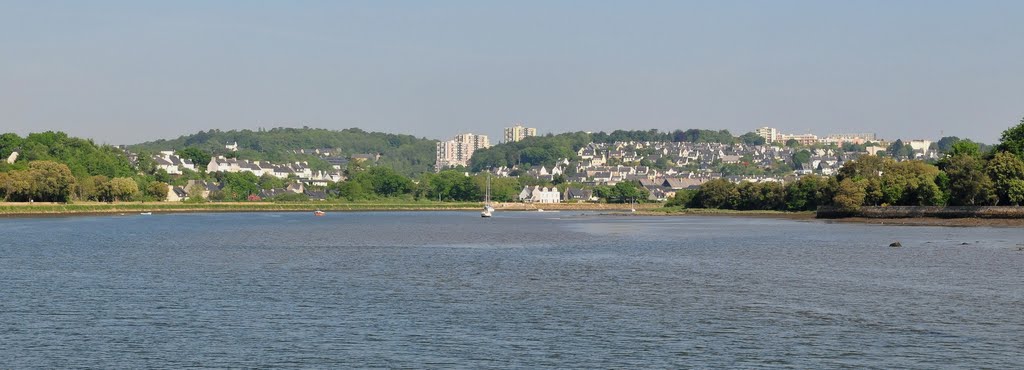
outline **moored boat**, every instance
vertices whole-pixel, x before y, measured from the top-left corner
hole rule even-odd
[[[490,175],[488,175],[486,185],[484,209],[481,213],[481,217],[488,218],[492,217],[494,210],[493,206],[491,205],[490,194]]]

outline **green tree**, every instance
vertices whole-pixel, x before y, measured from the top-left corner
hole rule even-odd
[[[736,204],[736,209],[747,210],[781,210],[785,209],[785,192],[784,187],[781,183],[771,182],[761,183],[743,182],[737,186],[738,198]]]
[[[364,199],[368,199],[374,194],[361,182],[350,179],[346,181],[336,183],[329,186],[329,189],[335,193],[338,197],[352,201]]]
[[[1019,158],[1024,157],[1024,118],[1022,118],[1019,124],[1004,131],[1000,139],[1000,143],[997,147],[998,151],[1008,152],[1014,154]]]
[[[905,159],[914,159],[914,152],[913,147],[899,139],[898,139],[888,147],[886,152],[893,158],[898,160]]]
[[[739,140],[743,143],[747,145],[763,145],[767,142],[765,138],[753,132],[748,132],[739,137]]]
[[[6,185],[10,180],[10,175],[6,172],[0,172],[0,199],[6,202],[7,194],[6,196],[7,190]]]
[[[33,174],[27,170],[8,172],[1,180],[4,181],[0,185],[3,189],[4,197],[4,201],[28,201],[34,198],[34,187],[35,183]]]
[[[414,189],[412,181],[388,167],[374,166],[356,173],[346,181],[330,185],[329,189],[340,197],[351,200],[366,199],[377,197],[392,197],[412,193]]]
[[[427,199],[446,201],[477,201],[482,199],[482,195],[485,188],[486,178],[475,179],[467,176],[464,173],[453,170],[446,170],[436,174],[425,174],[421,178],[419,189],[420,196]]]
[[[172,178],[169,173],[165,170],[161,168],[154,171],[153,176],[156,180],[156,181],[165,182],[171,182]]]
[[[939,172],[938,167],[919,161],[913,161],[895,162],[887,161],[880,179],[880,184],[882,196],[882,203],[892,205],[936,205],[941,204],[943,200],[942,193],[936,185],[935,180]]]
[[[862,156],[855,160],[846,162],[836,176],[838,183],[845,179],[851,179],[857,181],[864,180],[865,196],[865,205],[881,205],[884,201],[884,195],[882,187],[881,175],[891,166],[895,163],[892,159],[869,155],[867,156]]]
[[[980,156],[980,148],[978,144],[973,142],[969,140],[962,140],[952,144],[949,156]]]
[[[247,200],[250,195],[254,195],[260,193],[259,179],[256,175],[250,172],[227,173],[219,172],[215,174],[223,187],[221,190],[226,201],[227,200],[242,201]]]
[[[853,212],[858,211],[865,201],[866,193],[866,180],[855,180],[850,177],[839,182],[837,191],[833,201],[835,206],[841,210],[849,212]]]
[[[212,154],[197,147],[189,147],[176,151],[176,153],[179,157],[190,160],[198,169],[205,169],[212,158]]]
[[[736,187],[736,185],[724,179],[716,179],[708,181],[701,185],[691,200],[689,207],[694,208],[706,208],[729,209],[735,208],[739,197],[739,193]]]
[[[1010,182],[1007,190],[1008,196],[1008,204],[1011,204],[1017,206],[1024,204],[1024,180],[1018,179],[1008,181]]]
[[[953,144],[962,140],[958,137],[954,136],[946,136],[948,137],[943,137],[938,141],[936,143],[936,148],[940,154],[944,154],[949,153],[952,149]]]
[[[357,175],[357,177],[363,177],[368,181],[373,192],[380,196],[389,197],[411,193],[413,186],[411,180],[399,174],[389,167],[372,167],[366,171]]]
[[[792,157],[794,164],[798,165],[804,163],[810,163],[811,153],[807,150],[801,150],[794,153]]]
[[[107,184],[109,180],[106,176],[100,175],[94,175],[86,178],[79,182],[79,199],[86,200],[102,201],[106,200]]]
[[[157,201],[163,201],[167,199],[169,189],[169,185],[165,183],[158,181],[151,181],[146,187],[145,195]]]
[[[677,190],[673,196],[669,197],[664,207],[686,207],[691,201],[696,192],[697,191],[692,190],[680,189],[682,190]]]
[[[5,133],[0,136],[0,162],[4,161],[10,156],[12,152],[18,150],[21,146],[24,140],[16,134],[12,133]]]
[[[259,177],[259,185],[261,189],[269,190],[270,189],[277,189],[284,188],[286,185],[285,180],[269,174],[264,174]]]
[[[646,201],[649,193],[640,183],[633,181],[622,181],[613,186],[613,199],[609,199],[609,202],[614,203],[630,203],[634,202],[641,203]]]
[[[786,185],[785,192],[785,208],[790,211],[811,211],[816,210],[818,206],[830,204],[835,189],[831,189],[830,180],[835,182],[835,178],[826,178],[818,176],[804,176],[799,179]]]
[[[111,179],[108,183],[110,197],[115,201],[127,201],[132,199],[139,191],[138,184],[132,178],[120,177]]]
[[[951,205],[991,205],[998,202],[998,197],[992,180],[987,176],[984,170],[985,162],[980,157],[969,155],[957,155],[948,158],[943,169],[949,178],[949,201]]]
[[[33,181],[33,191],[35,198],[41,201],[60,202],[65,202],[69,201],[76,187],[76,179],[69,168],[64,164],[52,161],[34,161],[29,164],[29,169],[32,175]]]
[[[1000,204],[1012,204],[1010,197],[1010,191],[1013,185],[1016,180],[1024,180],[1024,162],[1020,158],[1013,154],[1008,152],[998,152],[988,162],[986,166],[986,171],[988,175],[992,180],[998,196]]]

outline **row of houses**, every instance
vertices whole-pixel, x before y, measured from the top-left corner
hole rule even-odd
[[[223,189],[222,185],[207,181],[199,180],[189,180],[185,186],[172,186],[168,188],[167,201],[174,202],[179,202],[184,201],[193,196],[197,196],[203,199],[209,199],[211,193]],[[293,182],[283,188],[271,189],[263,189],[257,194],[250,196],[250,200],[265,200],[272,199],[285,194],[305,194],[310,200],[323,200],[327,199],[327,193],[323,190],[318,190],[307,188],[302,182]]]
[[[746,167],[756,167],[778,175],[772,176],[772,181],[781,181],[788,177],[800,176],[813,174],[832,175],[846,162],[868,153],[845,152],[830,148],[820,148],[810,149],[810,160],[798,163],[794,161],[794,154],[803,149],[763,145],[673,142],[618,142],[614,143],[590,143],[577,151],[578,160],[561,159],[551,166],[544,166],[522,169],[515,167],[501,167],[490,170],[494,175],[504,177],[514,174],[529,176],[550,181],[559,178],[569,182],[590,185],[611,185],[625,181],[653,181],[659,179],[670,178],[698,182],[724,177],[720,172],[724,165],[737,164]],[[765,176],[751,176],[738,177],[734,181],[766,181]],[[782,162],[795,170],[791,172],[779,174],[776,169]]]
[[[177,175],[183,174],[183,170],[197,171],[193,162],[189,159],[180,157],[172,151],[162,151],[157,154],[152,156],[152,160],[154,161],[156,168],[166,171],[168,174]]]
[[[259,161],[243,160],[219,156],[211,159],[206,169],[208,173],[219,172],[228,172],[232,173],[249,172],[257,176],[268,175],[283,179],[293,177],[306,184],[317,186],[325,186],[329,183],[341,181],[345,179],[340,170],[329,171],[315,171],[309,167],[308,162],[296,162],[284,164],[276,164],[266,161]]]
[[[558,187],[535,186],[525,186],[518,196],[518,201],[529,203],[541,203],[545,204],[558,203],[566,201],[597,201],[598,199],[593,196],[593,192],[589,189],[575,188],[568,188],[564,193],[559,191]]]

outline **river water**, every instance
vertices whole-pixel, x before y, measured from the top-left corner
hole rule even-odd
[[[319,218],[307,213],[227,213],[0,219],[0,368],[360,367],[645,368],[715,367],[880,368],[1022,368],[1024,361],[1024,254],[1016,245],[1024,241],[1024,231],[1013,228],[904,227],[731,217],[639,217],[540,212],[502,213],[482,220],[476,212],[334,213]],[[898,240],[903,248],[887,247]]]

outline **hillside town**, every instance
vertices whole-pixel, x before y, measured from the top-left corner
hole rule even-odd
[[[790,182],[807,175],[833,176],[846,162],[864,155],[876,155],[887,152],[897,141],[879,140],[874,133],[832,134],[822,137],[812,134],[788,134],[771,127],[761,127],[752,131],[764,140],[762,144],[695,142],[638,142],[590,143],[576,152],[576,158],[562,158],[552,165],[530,166],[504,166],[488,169],[489,174],[500,177],[530,177],[549,182],[565,182],[584,186],[611,185],[626,181],[639,182],[649,191],[651,201],[662,201],[672,196],[677,190],[696,189],[709,180],[726,179],[733,183],[748,182]],[[487,136],[464,132],[450,140],[438,143],[435,171],[462,166],[468,166],[473,153],[478,150],[489,148]],[[936,160],[940,156],[933,141],[918,139],[898,140],[899,145],[906,155],[896,160]],[[503,142],[516,142],[536,135],[537,129],[516,125],[504,129]],[[547,189],[523,189],[520,200],[544,199],[550,203],[552,196],[538,197]],[[566,200],[571,197],[564,193],[561,199]]]
[[[864,155],[875,155],[891,149],[893,142],[877,138],[873,133],[831,134],[820,138],[813,134],[788,134],[771,127],[760,127],[752,132],[762,139],[758,143],[676,142],[663,141],[653,142],[624,141],[609,143],[590,143],[577,150],[574,158],[561,158],[555,164],[534,166],[503,166],[486,169],[486,173],[501,178],[525,177],[552,184],[566,183],[575,185],[559,190],[552,186],[525,186],[516,199],[525,202],[548,203],[598,200],[589,189],[599,185],[613,186],[621,182],[637,182],[647,190],[648,201],[665,201],[681,190],[693,190],[710,180],[725,179],[731,182],[786,183],[807,175],[832,176],[846,162]],[[265,189],[252,198],[273,198],[282,194],[303,194],[314,199],[326,199],[325,186],[346,180],[344,169],[350,161],[375,162],[380,159],[380,154],[360,154],[345,156],[336,148],[291,149],[292,154],[313,156],[330,164],[331,171],[315,170],[305,161],[283,163],[235,158],[223,155],[213,156],[202,170],[208,173],[250,173],[257,177],[268,176],[286,181],[288,185],[281,188]],[[468,168],[476,151],[492,147],[487,135],[462,133],[436,144],[435,172],[453,168]],[[174,151],[161,151],[151,157],[157,168],[172,176],[201,170],[190,160],[176,155]],[[184,200],[194,195],[206,197],[221,186],[211,181],[191,180],[185,186],[169,186],[167,199],[173,201]],[[940,156],[932,141],[915,139],[898,141],[908,149],[902,160],[934,160]],[[502,143],[514,143],[537,135],[537,129],[517,124],[503,129]],[[233,153],[240,149],[238,142],[224,143],[226,152]],[[126,152],[136,163],[137,154]]]

